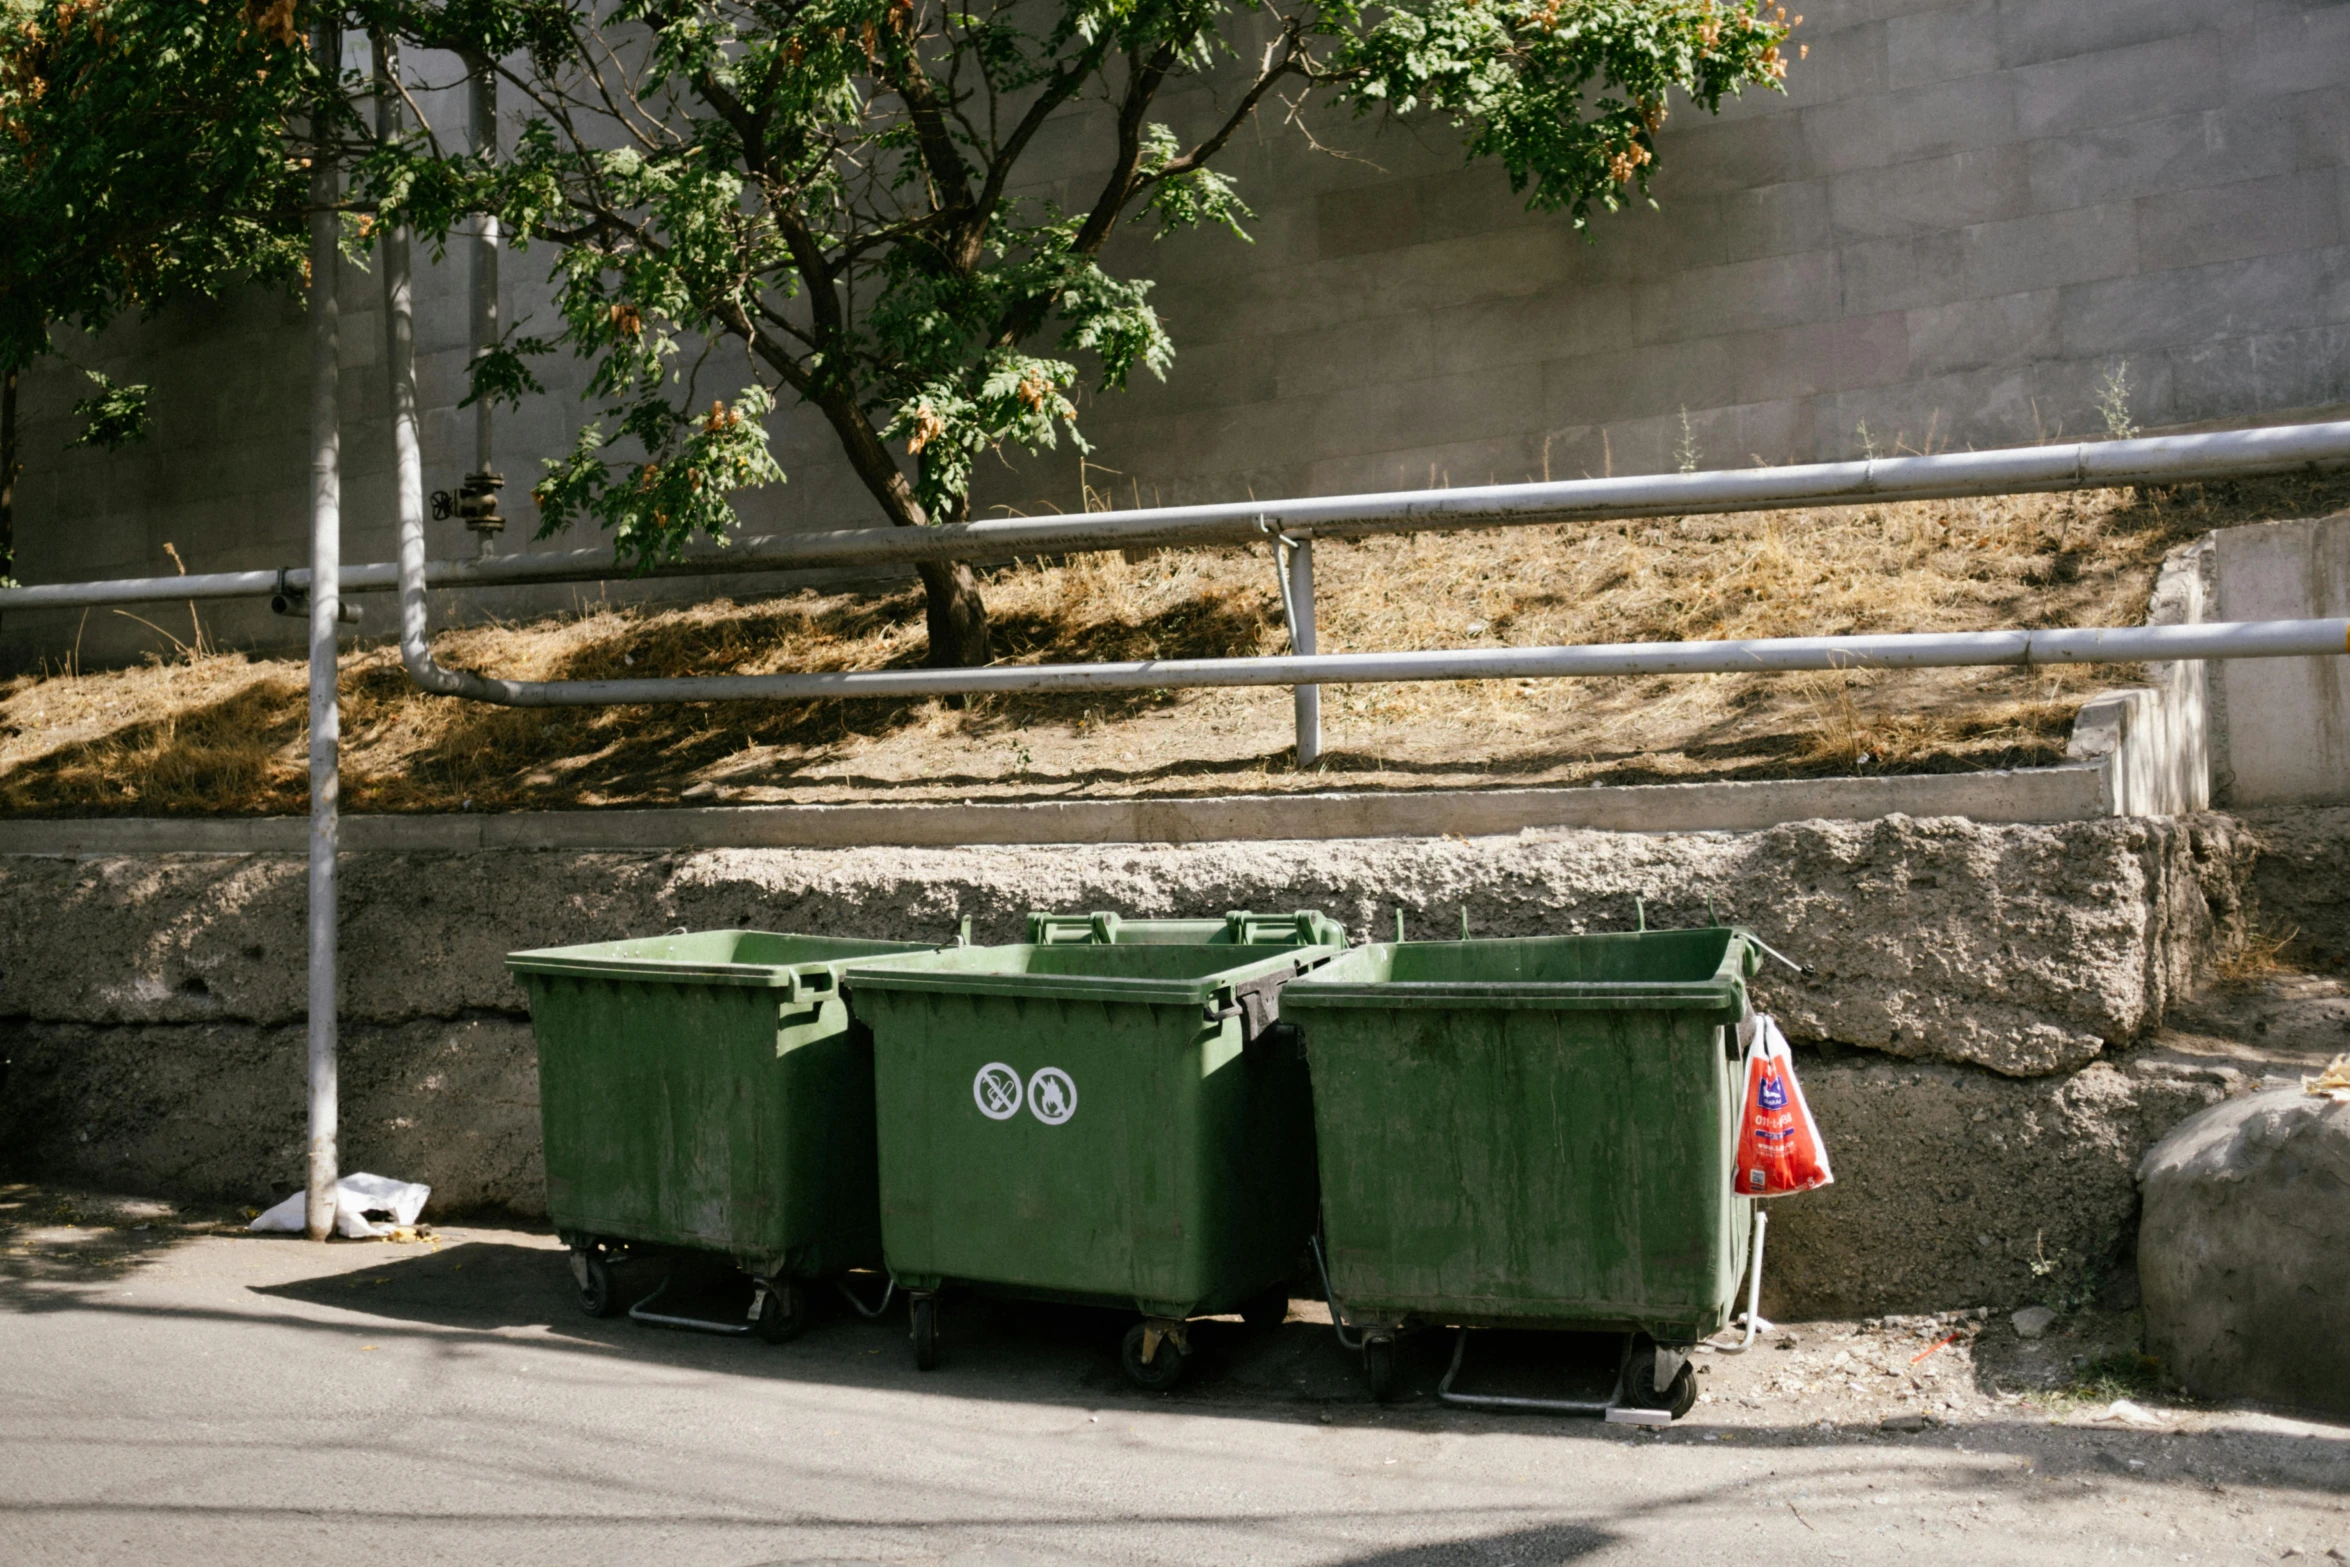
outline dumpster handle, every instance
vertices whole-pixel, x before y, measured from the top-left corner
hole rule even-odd
[[[1767,1210],[1757,1203],[1755,1209],[1744,1339],[1733,1345],[1715,1345],[1715,1352],[1723,1354],[1743,1354],[1751,1348],[1762,1325],[1759,1313],[1759,1294],[1764,1256],[1764,1245],[1767,1226]]]
[[[1764,943],[1760,938],[1749,931],[1748,936],[1760,950],[1801,975],[1810,976],[1817,972],[1813,966],[1797,962]]]
[[[888,1281],[880,1301],[873,1308],[868,1308],[849,1287],[845,1281],[839,1280],[834,1281],[837,1290],[861,1316],[869,1319],[878,1318],[886,1312],[894,1295],[895,1283],[894,1278]]]
[[[1470,1407],[1566,1414],[1604,1416],[1618,1408],[1623,1386],[1623,1371],[1620,1366],[1615,1387],[1605,1400],[1544,1399],[1516,1396],[1455,1393],[1451,1387],[1462,1366],[1470,1329],[1461,1326],[1458,1330],[1455,1348],[1450,1365],[1438,1388],[1439,1399],[1446,1403]]]
[[[1309,1235],[1309,1247],[1314,1258],[1334,1330],[1343,1348],[1359,1352],[1363,1347],[1360,1333],[1350,1342],[1344,1320],[1343,1310],[1332,1289],[1318,1234]]]

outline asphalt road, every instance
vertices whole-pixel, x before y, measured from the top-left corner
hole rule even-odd
[[[1908,1362],[1933,1325],[1799,1324],[1743,1359],[1706,1358],[1707,1401],[1669,1433],[1450,1409],[1428,1396],[1452,1346],[1441,1338],[1415,1345],[1402,1404],[1376,1407],[1324,1324],[1300,1320],[1254,1335],[1237,1322],[1202,1325],[1195,1378],[1167,1396],[1129,1391],[1115,1367],[1118,1317],[954,1301],[937,1372],[912,1369],[901,1309],[871,1323],[839,1309],[785,1347],[582,1318],[553,1238],[529,1231],[455,1227],[422,1245],[257,1238],[170,1208],[0,1186],[0,1567],[77,1563],[847,1564],[1304,1563],[1375,1567],[1589,1563],[2249,1561],[2350,1551],[2350,1429],[2265,1414],[2156,1406],[2133,1425],[2100,1408],[2014,1394],[1998,1333]],[[1555,1340],[1480,1342],[1468,1374],[1522,1392],[1568,1382]],[[1925,1410],[1943,1423],[1909,1435],[1885,1432],[1884,1413]]]

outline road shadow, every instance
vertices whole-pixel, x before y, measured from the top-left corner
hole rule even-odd
[[[226,1220],[214,1205],[181,1203],[62,1188],[44,1184],[0,1179],[0,1309],[8,1305],[6,1287],[35,1285],[71,1293],[77,1286],[124,1277],[135,1269],[218,1230]],[[19,1299],[17,1309],[32,1309],[32,1301]],[[3,1120],[0,1131],[13,1130]]]
[[[1570,1524],[1541,1526],[1469,1536],[1453,1540],[1381,1549],[1364,1555],[1348,1557],[1334,1567],[1498,1567],[1502,1564],[1556,1564],[1582,1560],[1620,1542],[1621,1535],[1594,1527]]]
[[[1767,1463],[1772,1452],[1828,1447],[1891,1458],[1906,1449],[1950,1455],[1951,1472],[1986,1456],[2006,1459],[2000,1483],[2027,1495],[2044,1483],[2277,1487],[2336,1498],[2350,1493],[2350,1432],[2335,1428],[2182,1430],[2091,1428],[2012,1414],[1895,1434],[1868,1420],[1803,1419],[1754,1424],[1709,1405],[1665,1431],[1580,1418],[1474,1410],[1439,1403],[1434,1392],[1450,1364],[1454,1334],[1430,1330],[1403,1339],[1393,1401],[1373,1401],[1357,1355],[1341,1347],[1319,1303],[1300,1295],[1280,1327],[1253,1331],[1234,1318],[1194,1323],[1191,1372],[1175,1391],[1153,1394],[1134,1389],[1117,1366],[1117,1346],[1132,1313],[951,1293],[943,1301],[940,1368],[915,1370],[902,1300],[870,1320],[836,1299],[822,1302],[807,1332],[785,1345],[585,1317],[559,1247],[548,1236],[454,1240],[434,1248],[346,1243],[308,1254],[333,1268],[302,1280],[247,1287],[254,1307],[168,1305],[120,1290],[127,1268],[75,1258],[34,1273],[0,1268],[0,1314],[88,1312],[130,1321],[215,1320],[322,1340],[373,1344],[408,1336],[458,1360],[495,1348],[649,1367],[677,1374],[1053,1407],[1102,1414],[1158,1410],[1309,1426],[1364,1427],[1421,1433],[1505,1433],[1571,1443],[1624,1446],[1722,1444]],[[1599,1397],[1613,1376],[1612,1344],[1602,1336],[1488,1332],[1473,1336],[1458,1388],[1539,1397]],[[659,1309],[738,1322],[748,1307],[748,1283],[720,1265],[685,1272]],[[136,1264],[201,1237],[162,1231],[124,1236],[121,1263]],[[641,1300],[667,1273],[658,1259],[638,1258],[620,1268],[624,1297]],[[1474,1549],[1463,1543],[1361,1563],[1508,1559],[1440,1553]],[[212,1234],[221,1245],[308,1248],[297,1238]]]
[[[1232,1318],[1193,1324],[1194,1357],[1184,1383],[1166,1394],[1135,1390],[1117,1366],[1117,1346],[1132,1313],[951,1293],[942,1299],[940,1368],[916,1372],[902,1301],[871,1321],[832,1298],[800,1338],[781,1346],[584,1316],[558,1248],[472,1240],[425,1254],[370,1258],[343,1273],[254,1289],[255,1295],[360,1314],[348,1322],[289,1316],[276,1320],[301,1331],[380,1339],[403,1323],[419,1335],[540,1329],[531,1346],[723,1376],[1039,1404],[1094,1411],[1159,1409],[1297,1424],[1367,1425],[1418,1431],[1504,1431],[1565,1441],[1644,1445],[1725,1442],[1751,1453],[1828,1446],[1880,1452],[1917,1449],[2015,1456],[2020,1485],[2077,1477],[2112,1482],[2276,1485],[2334,1495],[2350,1494],[2350,1431],[2299,1435],[2058,1427],[2043,1419],[1997,1418],[1892,1433],[1870,1420],[1729,1424],[1705,1407],[1665,1431],[1574,1417],[1491,1412],[1446,1405],[1435,1396],[1455,1348],[1452,1331],[1417,1332],[1401,1341],[1395,1395],[1385,1404],[1371,1398],[1358,1355],[1341,1346],[1318,1302],[1299,1296],[1281,1327],[1254,1331]],[[1613,1380],[1615,1344],[1607,1335],[1485,1331],[1472,1336],[1457,1390],[1555,1398],[1603,1398]],[[741,1321],[749,1285],[721,1269],[686,1276],[659,1307]],[[621,1268],[623,1294],[634,1300],[663,1281],[659,1261],[636,1258]],[[1364,1558],[1371,1562],[1456,1559],[1437,1555]]]

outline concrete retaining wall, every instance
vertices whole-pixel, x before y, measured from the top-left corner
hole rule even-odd
[[[2253,840],[2229,819],[2206,817],[2028,826],[1928,820],[1796,824],[1755,833],[1639,836],[1568,830],[1495,838],[1162,846],[632,852],[353,853],[346,858],[343,1068],[345,1164],[432,1182],[440,1209],[541,1210],[534,1049],[501,956],[520,947],[727,925],[947,938],[967,914],[980,941],[1013,939],[1028,907],[1115,908],[1140,915],[1319,905],[1361,936],[1389,933],[1400,905],[1414,934],[1506,934],[1631,928],[1640,897],[1654,926],[1701,924],[1711,905],[1817,969],[1802,977],[1770,965],[1756,995],[1805,1047],[1804,1071],[1840,1174],[1832,1191],[1784,1205],[1774,1233],[1771,1310],[1898,1310],[2030,1299],[2049,1287],[2032,1263],[2049,1258],[2085,1278],[2117,1254],[2134,1213],[2130,1166],[2169,1124],[2228,1090],[2227,1073],[2159,1064],[2135,1045],[2235,925]],[[302,862],[291,854],[0,856],[0,1052],[11,1061],[0,1109],[0,1159],[13,1168],[125,1188],[261,1200],[299,1183],[303,1140]]]
[[[2350,806],[2261,808],[2243,811],[2240,818],[2261,844],[2246,896],[2246,912],[2270,938],[2288,934],[2317,971],[2339,976],[2350,972]],[[2350,1049],[2350,1035],[2344,1036],[2341,1048]]]
[[[1411,836],[1440,821],[1462,838],[1567,828],[1641,833],[1756,830],[1802,820],[1961,816],[1977,822],[2049,824],[2135,814],[2172,814],[2197,807],[2150,799],[2159,783],[2204,773],[2200,749],[2182,759],[2154,691],[2132,688],[2103,694],[2084,709],[2067,765],[2021,770],[1574,788],[1298,792],[1255,796],[1149,797],[999,802],[723,806],[663,809],[343,816],[341,843],[360,852],[470,852],[482,850],[917,847],[1061,844],[1186,844]],[[0,854],[73,855],[297,852],[307,844],[306,817],[22,819],[0,820]]]
[[[1684,424],[1707,466],[1855,456],[1867,446],[1982,446],[2104,431],[2097,387],[2126,360],[2136,420],[2151,427],[2275,414],[2350,400],[2350,263],[2341,214],[2350,159],[2350,6],[2285,0],[1827,0],[1810,4],[1788,96],[1750,97],[1717,122],[1681,107],[1665,130],[1658,210],[1601,218],[1587,247],[1560,218],[1527,216],[1492,166],[1465,168],[1453,137],[1431,126],[1321,118],[1316,134],[1351,157],[1325,158],[1272,122],[1243,137],[1230,171],[1261,216],[1253,246],[1216,233],[1130,243],[1182,353],[1167,383],[1087,400],[1100,484],[1148,504],[1671,469]],[[53,367],[27,389],[27,469],[19,491],[20,577],[32,582],[170,571],[166,541],[197,571],[300,563],[306,507],[299,319],[291,304],[250,298],[125,327],[75,356],[156,392],[153,438],[120,456],[62,450],[80,376]],[[390,460],[377,281],[353,274],[343,284],[347,561],[391,558]],[[473,456],[459,397],[467,281],[462,261],[421,270],[418,302],[427,485],[452,489]],[[786,407],[771,423],[791,484],[751,498],[747,515],[762,529],[865,525],[876,516],[808,411]],[[545,368],[552,394],[499,426],[517,547],[533,522],[521,491],[581,420],[582,368],[558,357]],[[9,616],[0,655],[117,658],[166,644],[134,620],[103,613]],[[1067,450],[985,476],[981,506],[1079,508],[1077,463]],[[1104,143],[1074,116],[1041,143],[1034,174],[1065,207],[1077,206]],[[508,262],[504,319],[548,322],[542,251]],[[294,644],[300,628],[250,607],[204,613],[215,637]],[[440,605],[444,615],[561,606],[575,589]],[[1166,105],[1179,127],[1216,115],[1219,82]],[[433,525],[436,552],[469,548],[454,522]],[[183,615],[145,617],[180,635]]]
[[[1702,925],[1715,910],[1817,970],[1803,977],[1774,968],[1762,992],[1791,1034],[2024,1076],[2079,1066],[2149,1030],[2231,925],[2250,841],[2224,817],[1997,826],[1895,817],[1872,823],[1807,822],[1749,834],[1636,835],[1564,830],[1505,838],[1158,845],[644,852],[487,851],[469,855],[348,853],[343,869],[343,1014],[356,1023],[401,1024],[522,1008],[501,961],[508,950],[642,934],[686,924],[948,939],[967,915],[979,941],[1016,941],[1025,910],[1115,908],[1135,916],[1316,905],[1341,918],[1358,940],[1390,933],[1399,905],[1418,937],[1457,931],[1462,912],[1480,935],[1632,929],[1638,897],[1656,926]],[[0,895],[14,915],[0,936],[0,1014],[83,1024],[237,1023],[271,1028],[303,1017],[304,864],[298,856],[0,857]]]
[[[2019,1304],[2093,1284],[2126,1255],[2136,1211],[2134,1164],[2173,1124],[2241,1087],[2230,1070],[2176,1065],[2130,1051],[2075,1072],[2027,1079],[1850,1053],[1831,1059],[1799,1048],[1799,1072],[1836,1164],[1835,1186],[1773,1206],[1765,1314],[1787,1316]],[[0,1025],[0,1053],[13,1058],[0,1111],[0,1174],[33,1171],[125,1191],[218,1197],[261,1205],[299,1187],[305,1142],[304,1031],[300,1025],[202,1024],[110,1026],[19,1021]],[[432,1183],[434,1216],[485,1208],[544,1216],[534,1052],[527,1023],[503,1016],[346,1025],[341,1053],[343,1165]]]

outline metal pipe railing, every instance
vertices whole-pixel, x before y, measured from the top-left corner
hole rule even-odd
[[[1175,660],[949,669],[911,669],[607,680],[515,681],[445,669],[431,663],[429,645],[403,625],[403,656],[420,686],[502,705],[532,707],[729,701],[924,697],[963,693],[1105,691],[1787,671],[2113,663],[2324,655],[2350,653],[2350,618],[2091,629],[2024,630]]]
[[[426,562],[421,580],[427,589],[478,589],[643,576],[664,578],[823,568],[889,568],[926,561],[994,559],[1089,550],[1250,544],[1283,534],[1302,539],[1738,512],[2255,477],[2350,466],[2350,420],[2199,434],[1824,464],[1104,512],[1056,519],[1008,519],[930,528],[874,528],[749,537],[641,572],[619,563],[609,549],[584,549]],[[0,611],[261,597],[309,588],[309,571],[288,568],[0,589]],[[344,566],[339,579],[344,592],[395,591],[401,582],[399,562]]]
[[[1293,653],[1313,656],[1318,650],[1312,539],[1283,535],[1275,550],[1285,614]],[[1292,693],[1296,765],[1303,769],[1318,760],[1321,748],[1320,692],[1318,686],[1298,685]]]

